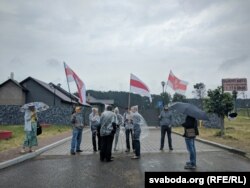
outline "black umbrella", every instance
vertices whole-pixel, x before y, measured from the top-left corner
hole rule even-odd
[[[180,102],[175,102],[177,103],[174,103],[170,106],[169,107],[170,110],[175,110],[179,112],[180,113],[182,113],[190,116],[195,118],[199,120],[209,120],[209,119],[206,113],[193,104]]]

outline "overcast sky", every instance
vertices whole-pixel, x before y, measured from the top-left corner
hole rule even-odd
[[[161,81],[167,81],[170,70],[179,78],[190,83],[186,92],[186,97],[192,97],[193,85],[200,82],[204,83],[207,89],[214,89],[221,84],[221,78],[248,78],[248,87],[250,90],[250,1],[246,0],[71,0],[42,0],[0,0],[0,83],[4,82],[9,76],[10,72],[14,72],[16,81],[21,81],[30,76],[46,82],[61,83],[63,88],[67,89],[66,80],[63,64],[64,60],[86,84],[86,89],[106,91],[110,90],[121,91],[129,91],[130,72],[134,74],[147,84],[152,94],[158,94],[162,92]],[[166,91],[173,93],[169,86]],[[250,92],[247,92],[248,99],[250,96]]]

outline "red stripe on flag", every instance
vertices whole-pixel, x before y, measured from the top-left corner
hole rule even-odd
[[[149,92],[148,88],[141,82],[136,80],[132,80],[131,78],[130,83],[130,85],[134,87],[140,88]]]
[[[80,101],[82,104],[86,102],[86,95],[84,87],[84,84],[82,80],[77,76],[73,70],[69,68],[70,67],[65,64],[67,63],[64,63],[65,68],[65,72],[68,80],[69,75],[70,76],[72,76],[76,84],[79,96]]]
[[[186,90],[187,89],[187,85],[186,84],[182,84],[180,79],[179,79],[173,75],[171,74],[170,74],[168,79],[172,84],[174,88],[172,89],[177,90],[175,89]]]

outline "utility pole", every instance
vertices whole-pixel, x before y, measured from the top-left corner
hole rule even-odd
[[[164,92],[165,82],[163,80],[161,83],[163,91],[162,94],[163,106],[165,105],[164,100]]]

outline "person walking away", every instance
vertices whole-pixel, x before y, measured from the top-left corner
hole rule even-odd
[[[131,135],[132,148],[134,151],[133,135],[132,136],[133,125],[131,112],[129,108],[126,108],[127,111],[125,112],[123,116],[125,129],[126,143],[126,148],[125,152],[130,152],[130,137]]]
[[[139,159],[140,157],[140,141],[141,129],[141,125],[143,121],[143,117],[138,112],[138,106],[134,106],[132,107],[131,108],[132,113],[133,129],[133,144],[134,142],[135,155],[130,159]]]
[[[172,138],[171,136],[172,130],[171,126],[172,128],[172,112],[170,111],[169,110],[167,105],[165,105],[163,110],[161,112],[159,116],[160,123],[161,129],[161,137],[160,150],[163,150],[164,146],[166,132],[167,132],[168,142],[169,150],[173,150],[172,143]]]
[[[70,151],[71,155],[75,155],[77,151],[77,153],[82,152],[82,150],[80,148],[81,143],[82,139],[82,133],[84,125],[83,124],[83,117],[81,113],[81,108],[82,107],[78,106],[75,108],[75,112],[74,112],[71,117],[72,127],[72,136],[71,145],[71,149]]]
[[[93,151],[96,152],[98,148],[99,151],[100,149],[100,127],[99,129],[100,125],[100,117],[98,113],[98,109],[96,108],[92,108],[92,112],[89,116],[89,124],[91,128],[92,135],[92,139]],[[96,145],[96,138],[97,136],[98,147],[97,149]]]
[[[123,123],[123,118],[121,114],[119,114],[119,110],[117,106],[114,110],[115,115],[116,113],[117,119],[117,125],[115,135],[115,140],[114,151],[117,151],[117,147],[120,131],[120,129],[124,122]]]
[[[38,145],[37,136],[37,114],[34,106],[30,106],[26,111],[25,109],[24,122],[25,140],[24,139],[23,147],[21,151],[21,153],[25,153],[25,147],[27,147],[29,148],[29,152],[33,152],[32,147]]]
[[[112,112],[112,108],[111,106],[107,106],[107,110],[103,112],[100,118],[100,122],[101,126],[100,130],[101,142],[100,161],[104,161],[106,159],[107,162],[110,162],[114,160],[111,158],[112,152],[112,144],[114,135],[116,131],[116,126],[117,118],[114,112]]]
[[[187,169],[196,169],[196,155],[195,138],[198,134],[199,136],[199,133],[197,125],[197,120],[194,118],[190,116],[187,116],[185,121],[182,125],[184,128],[184,134],[186,146],[189,154],[189,160],[186,164],[184,168]]]

